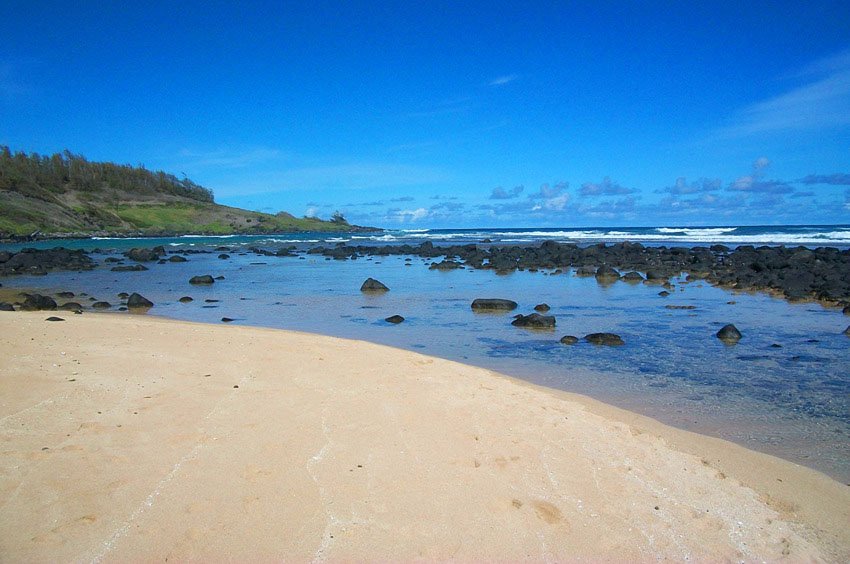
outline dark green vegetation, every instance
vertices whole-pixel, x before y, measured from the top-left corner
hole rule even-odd
[[[171,174],[128,165],[93,162],[67,151],[49,156],[19,152],[13,153],[4,145],[0,150],[0,238],[38,234],[42,236],[58,235],[129,234],[158,235],[185,234],[243,234],[318,231],[344,232],[370,229],[350,225],[338,212],[329,222],[315,218],[297,218],[285,212],[272,215],[219,205],[214,202],[212,191],[196,184],[187,178],[180,179]]]

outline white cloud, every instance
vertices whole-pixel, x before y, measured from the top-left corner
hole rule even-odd
[[[420,207],[414,210],[388,210],[387,219],[401,223],[412,223],[428,217],[430,212],[425,208]]]
[[[795,76],[808,79],[808,83],[800,85],[774,97],[752,104],[741,111],[735,123],[718,131],[720,137],[740,137],[769,132],[829,129],[850,126],[850,50],[838,55],[814,62]]]
[[[507,84],[517,79],[519,75],[515,74],[510,74],[512,75],[507,75],[498,77],[494,79],[489,82],[489,86],[499,86]]]

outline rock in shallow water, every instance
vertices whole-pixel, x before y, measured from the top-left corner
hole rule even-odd
[[[546,303],[542,303],[535,306],[534,310],[541,313],[545,313],[549,311],[550,310],[550,306]]]
[[[742,334],[740,332],[735,326],[734,324],[728,324],[723,327],[716,333],[716,337],[722,341],[729,344],[733,344],[738,342],[742,338]]]
[[[148,309],[154,306],[153,302],[145,298],[139,294],[135,292],[128,297],[127,306],[130,309]]]
[[[209,285],[215,282],[214,278],[210,275],[200,275],[198,276],[193,276],[189,281],[190,284],[197,285]]]
[[[363,292],[384,292],[389,291],[388,287],[379,281],[370,277],[365,280],[361,286],[360,290]]]
[[[474,300],[471,305],[472,310],[484,310],[507,311],[511,311],[517,308],[518,304],[512,300],[488,298],[485,299],[480,298]]]
[[[511,324],[518,327],[535,328],[543,329],[554,328],[556,324],[556,320],[554,316],[547,316],[536,313],[531,314],[526,316],[519,314]]]
[[[576,337],[571,335],[567,335],[563,337],[562,337],[559,342],[566,345],[572,345],[578,342],[579,339]]]
[[[584,339],[594,345],[613,346],[621,346],[625,344],[623,340],[619,335],[611,333],[593,333],[585,336]]]
[[[385,319],[385,321],[390,323],[397,324],[401,323],[406,320],[405,319],[405,318],[399,315],[394,315]]]

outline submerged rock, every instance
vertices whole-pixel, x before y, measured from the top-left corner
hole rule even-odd
[[[735,326],[734,324],[728,324],[723,327],[716,333],[716,337],[722,341],[729,344],[733,344],[738,342],[742,338],[742,334],[740,332]]]
[[[184,296],[180,298],[179,299],[178,301],[182,303],[188,303],[193,301],[193,298],[189,296]]]
[[[554,328],[556,324],[556,320],[554,316],[547,316],[537,313],[533,313],[526,316],[519,314],[511,323],[513,326],[529,328],[536,328],[545,329]]]
[[[214,278],[210,275],[200,275],[198,276],[193,276],[189,281],[190,284],[197,285],[209,285],[215,282]]]
[[[480,298],[474,300],[471,305],[472,310],[486,310],[507,311],[511,311],[517,308],[518,304],[513,301],[505,299],[487,298]]]
[[[584,339],[594,345],[611,346],[621,346],[625,344],[623,340],[619,335],[611,333],[593,333],[585,336]]]
[[[559,341],[561,343],[567,345],[572,345],[577,343],[579,339],[575,336],[569,335],[567,335],[562,337]]]
[[[114,272],[126,272],[141,271],[145,271],[149,269],[143,265],[139,264],[127,266],[116,266],[109,269]]]
[[[381,282],[371,277],[364,281],[360,288],[361,292],[384,292],[389,291],[389,288]]]
[[[405,319],[405,318],[399,315],[394,315],[385,319],[385,321],[393,324],[397,324],[401,323],[406,320]]]
[[[549,311],[551,309],[549,305],[545,303],[542,303],[535,306],[534,310],[541,313],[545,313]]]
[[[186,258],[182,256],[178,255],[171,255],[173,256],[169,257],[168,262],[177,263],[188,262]]]
[[[612,267],[608,266],[602,266],[597,269],[595,273],[595,277],[599,283],[611,283],[616,281],[620,279],[620,273]]]

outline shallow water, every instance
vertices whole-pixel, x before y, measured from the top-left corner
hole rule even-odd
[[[764,295],[734,294],[705,284],[679,281],[669,297],[658,296],[661,287],[620,282],[607,286],[568,274],[520,272],[501,276],[487,270],[428,271],[429,261],[416,257],[363,258],[351,261],[330,261],[318,255],[278,258],[236,253],[224,261],[211,254],[188,255],[188,263],[152,264],[148,272],[109,272],[110,264],[86,273],[53,273],[45,277],[4,278],[4,285],[84,292],[117,305],[119,292],[138,292],[157,304],[148,314],[215,323],[228,316],[237,324],[282,328],[377,342],[489,368],[539,384],[588,395],[686,429],[707,433],[817,468],[846,483],[850,480],[850,339],[842,334],[850,318],[816,304],[792,304]],[[535,304],[547,302],[558,322],[555,332],[533,331],[510,326],[513,313],[531,313]],[[582,336],[594,332],[614,332],[624,337],[625,347],[597,347],[582,341],[572,347],[558,343],[562,335]],[[469,305],[478,297],[510,298],[520,305],[510,314],[478,314]],[[745,336],[736,346],[726,346],[713,336],[722,325],[733,322]],[[366,295],[358,289],[368,276],[379,279],[392,289],[383,295]],[[209,287],[191,286],[187,279],[200,273],[226,277]],[[383,321],[396,313],[406,318],[399,326]],[[693,310],[670,310],[665,305],[695,305]],[[186,294],[195,299],[187,305],[177,300]],[[223,359],[240,351],[223,351]]]

